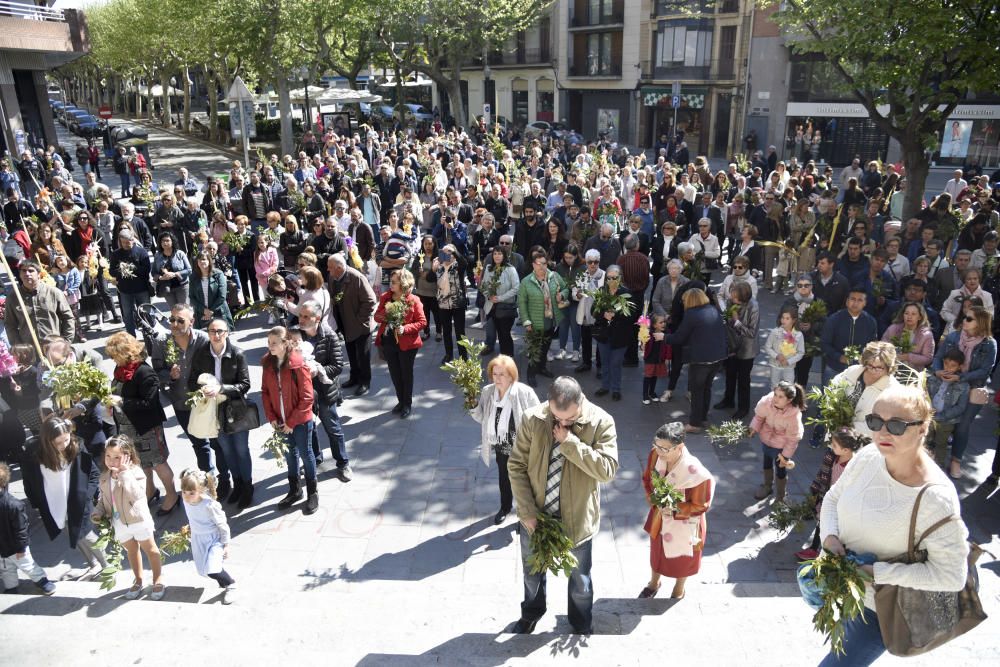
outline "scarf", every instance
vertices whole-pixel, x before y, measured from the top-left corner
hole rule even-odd
[[[970,336],[964,330],[960,332],[959,344],[959,348],[965,356],[965,361],[961,367],[962,372],[968,372],[970,367],[973,352],[976,346],[984,340],[984,336],[978,336],[974,337]]]
[[[137,369],[142,362],[140,361],[134,361],[122,366],[116,367],[114,371],[114,379],[119,382],[124,383],[131,381]]]
[[[693,556],[695,546],[702,543],[700,532],[701,517],[697,516],[685,519],[664,518],[656,509],[650,529],[651,536],[660,535],[664,557],[673,558],[684,556],[689,557]],[[665,463],[654,453],[654,470],[669,481],[678,491],[693,488],[712,478],[711,474],[695,456],[685,451],[672,470],[667,473]]]
[[[89,225],[84,229],[78,228],[77,231],[82,241],[81,250],[85,252],[87,250],[93,239],[94,227]]]
[[[495,401],[494,407],[501,409],[500,417],[498,424],[494,414],[486,416],[488,419],[488,431],[489,441],[491,445],[496,445],[506,441],[512,410],[513,403],[511,387],[501,399],[500,393],[498,388],[494,385]]]
[[[536,276],[532,275],[532,277],[536,282],[538,284],[542,294],[544,303],[544,317],[548,319],[553,319],[553,312],[551,295],[547,274],[544,283],[538,280]]]

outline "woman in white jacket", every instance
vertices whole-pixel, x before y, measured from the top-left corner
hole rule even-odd
[[[894,376],[897,367],[895,347],[890,343],[878,341],[868,343],[861,355],[861,363],[850,366],[833,378],[830,384],[846,383],[848,396],[855,406],[854,422],[853,427],[858,434],[870,437],[874,436],[865,421],[882,392],[889,388],[899,384]]]
[[[494,518],[494,524],[501,524],[512,510],[513,496],[507,467],[507,463],[515,440],[516,431],[525,410],[540,403],[535,393],[529,386],[519,382],[517,365],[512,357],[502,354],[493,358],[487,366],[487,374],[494,382],[483,387],[478,403],[469,415],[481,426],[481,459],[489,467],[490,449],[494,451],[498,466],[501,506]]]
[[[579,276],[576,283],[571,288],[571,299],[578,301],[577,311],[575,315],[576,321],[581,327],[582,355],[581,361],[575,372],[585,372],[591,370],[592,348],[592,326],[596,321],[590,310],[594,300],[587,293],[593,293],[597,291],[604,285],[605,273],[599,266],[601,252],[592,248],[585,253],[586,269]]]
[[[992,316],[994,312],[994,306],[992,295],[981,287],[981,269],[969,268],[962,274],[963,286],[950,292],[943,304],[940,313],[940,317],[945,323],[945,334],[955,330],[960,330],[961,326],[954,326],[956,320],[963,311],[963,302],[972,297],[981,298],[984,309]]]

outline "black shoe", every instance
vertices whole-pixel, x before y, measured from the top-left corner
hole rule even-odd
[[[349,379],[348,381],[342,384],[341,383],[341,388],[344,389],[348,389],[352,387],[356,386],[360,383],[358,381],[353,379]]]
[[[112,318],[111,322],[114,324],[121,324],[122,320],[120,316],[116,314]]]
[[[489,348],[482,350],[479,355],[481,357],[485,357],[483,358],[490,356],[494,353],[493,349]]]
[[[172,506],[168,508],[162,507],[156,511],[156,516],[162,517],[167,516],[173,512],[181,502],[179,497]]]
[[[494,524],[499,525],[503,523],[507,518],[508,512],[501,509],[494,517]]]
[[[615,401],[619,401],[623,398],[620,392],[613,392],[612,395],[612,400]]]
[[[608,394],[610,390],[602,387],[595,391],[595,395],[598,396],[603,396]]]
[[[391,412],[394,414],[398,414],[402,412],[404,408],[403,404],[397,403],[395,407],[392,408]]]
[[[230,504],[236,504],[242,496],[244,483],[242,480],[237,480],[233,487],[231,492],[228,497],[227,502]]]
[[[425,331],[420,334],[421,339],[425,341],[429,339],[430,335],[430,333]]]
[[[732,403],[722,400],[711,407],[716,410],[732,409],[736,406]]]
[[[243,487],[239,500],[237,504],[237,508],[242,510],[253,504],[254,485],[250,482],[246,482]]]
[[[984,482],[985,485],[990,486],[997,486],[1000,481],[1000,475],[994,474],[990,474]]]
[[[589,372],[592,368],[591,364],[587,363],[582,363],[573,369],[575,373],[580,373]]]
[[[318,509],[318,494],[315,492],[311,492],[308,496],[307,500],[303,509],[303,515],[309,515],[314,514]]]
[[[622,363],[623,367],[637,367],[638,365],[638,361],[627,360]]]
[[[156,489],[152,497],[149,498],[147,502],[148,505],[152,505],[160,499],[161,495],[160,490]]]
[[[288,493],[277,505],[279,509],[286,510],[303,498],[303,494],[301,490],[298,486],[294,486]]]
[[[228,478],[227,478],[218,483],[216,491],[216,498],[228,498],[229,495],[232,489],[230,482]]]
[[[748,411],[740,410],[733,414],[732,419],[737,421],[741,421],[747,417]]]
[[[554,376],[551,371],[544,367],[537,370],[537,375],[552,379]]]
[[[353,396],[359,397],[365,395],[369,392],[369,385],[365,384],[361,384],[357,386]]]
[[[530,634],[534,631],[537,621],[529,621],[524,619],[520,619],[512,626],[511,632],[515,634]]]
[[[411,408],[410,406],[406,406],[401,410],[400,415],[400,419],[405,419],[409,417],[411,413]]]
[[[454,358],[450,355],[445,355],[442,359],[440,363],[440,365],[444,365],[452,361]]]
[[[575,626],[573,626],[573,634],[581,635],[586,636],[590,636],[592,633],[592,626],[585,629],[579,629]]]

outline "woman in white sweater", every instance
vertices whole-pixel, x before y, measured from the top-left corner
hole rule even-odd
[[[931,421],[932,409],[925,393],[914,386],[893,386],[880,395],[867,419],[874,441],[854,455],[838,481],[824,497],[820,519],[820,536],[826,549],[842,556],[847,548],[858,554],[874,554],[875,564],[862,566],[874,579],[866,588],[864,615],[848,623],[844,643],[845,655],[828,654],[820,665],[869,665],[886,651],[875,610],[874,585],[891,584],[925,591],[958,592],[965,585],[967,574],[968,530],[960,518],[960,505],[955,487],[927,452],[923,444]],[[923,539],[919,546],[927,551],[927,562],[911,564],[887,562],[907,552],[910,519],[918,493],[926,486],[917,515],[915,533],[918,537],[940,520],[954,517]]]
[[[488,467],[490,458],[490,450],[494,450],[499,470],[499,482],[501,506],[494,518],[494,524],[501,524],[512,510],[513,496],[507,466],[508,459],[515,441],[516,431],[525,410],[540,403],[533,389],[518,381],[518,368],[512,357],[502,354],[493,358],[487,366],[487,376],[494,381],[482,389],[478,403],[469,415],[481,426],[481,458]]]

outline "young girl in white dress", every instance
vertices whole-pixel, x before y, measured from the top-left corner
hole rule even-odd
[[[228,605],[235,601],[235,580],[222,566],[229,553],[230,531],[225,513],[216,498],[215,478],[201,470],[186,469],[181,476],[181,488],[185,511],[189,522],[192,556],[199,575],[214,579],[224,589],[222,603]]]

